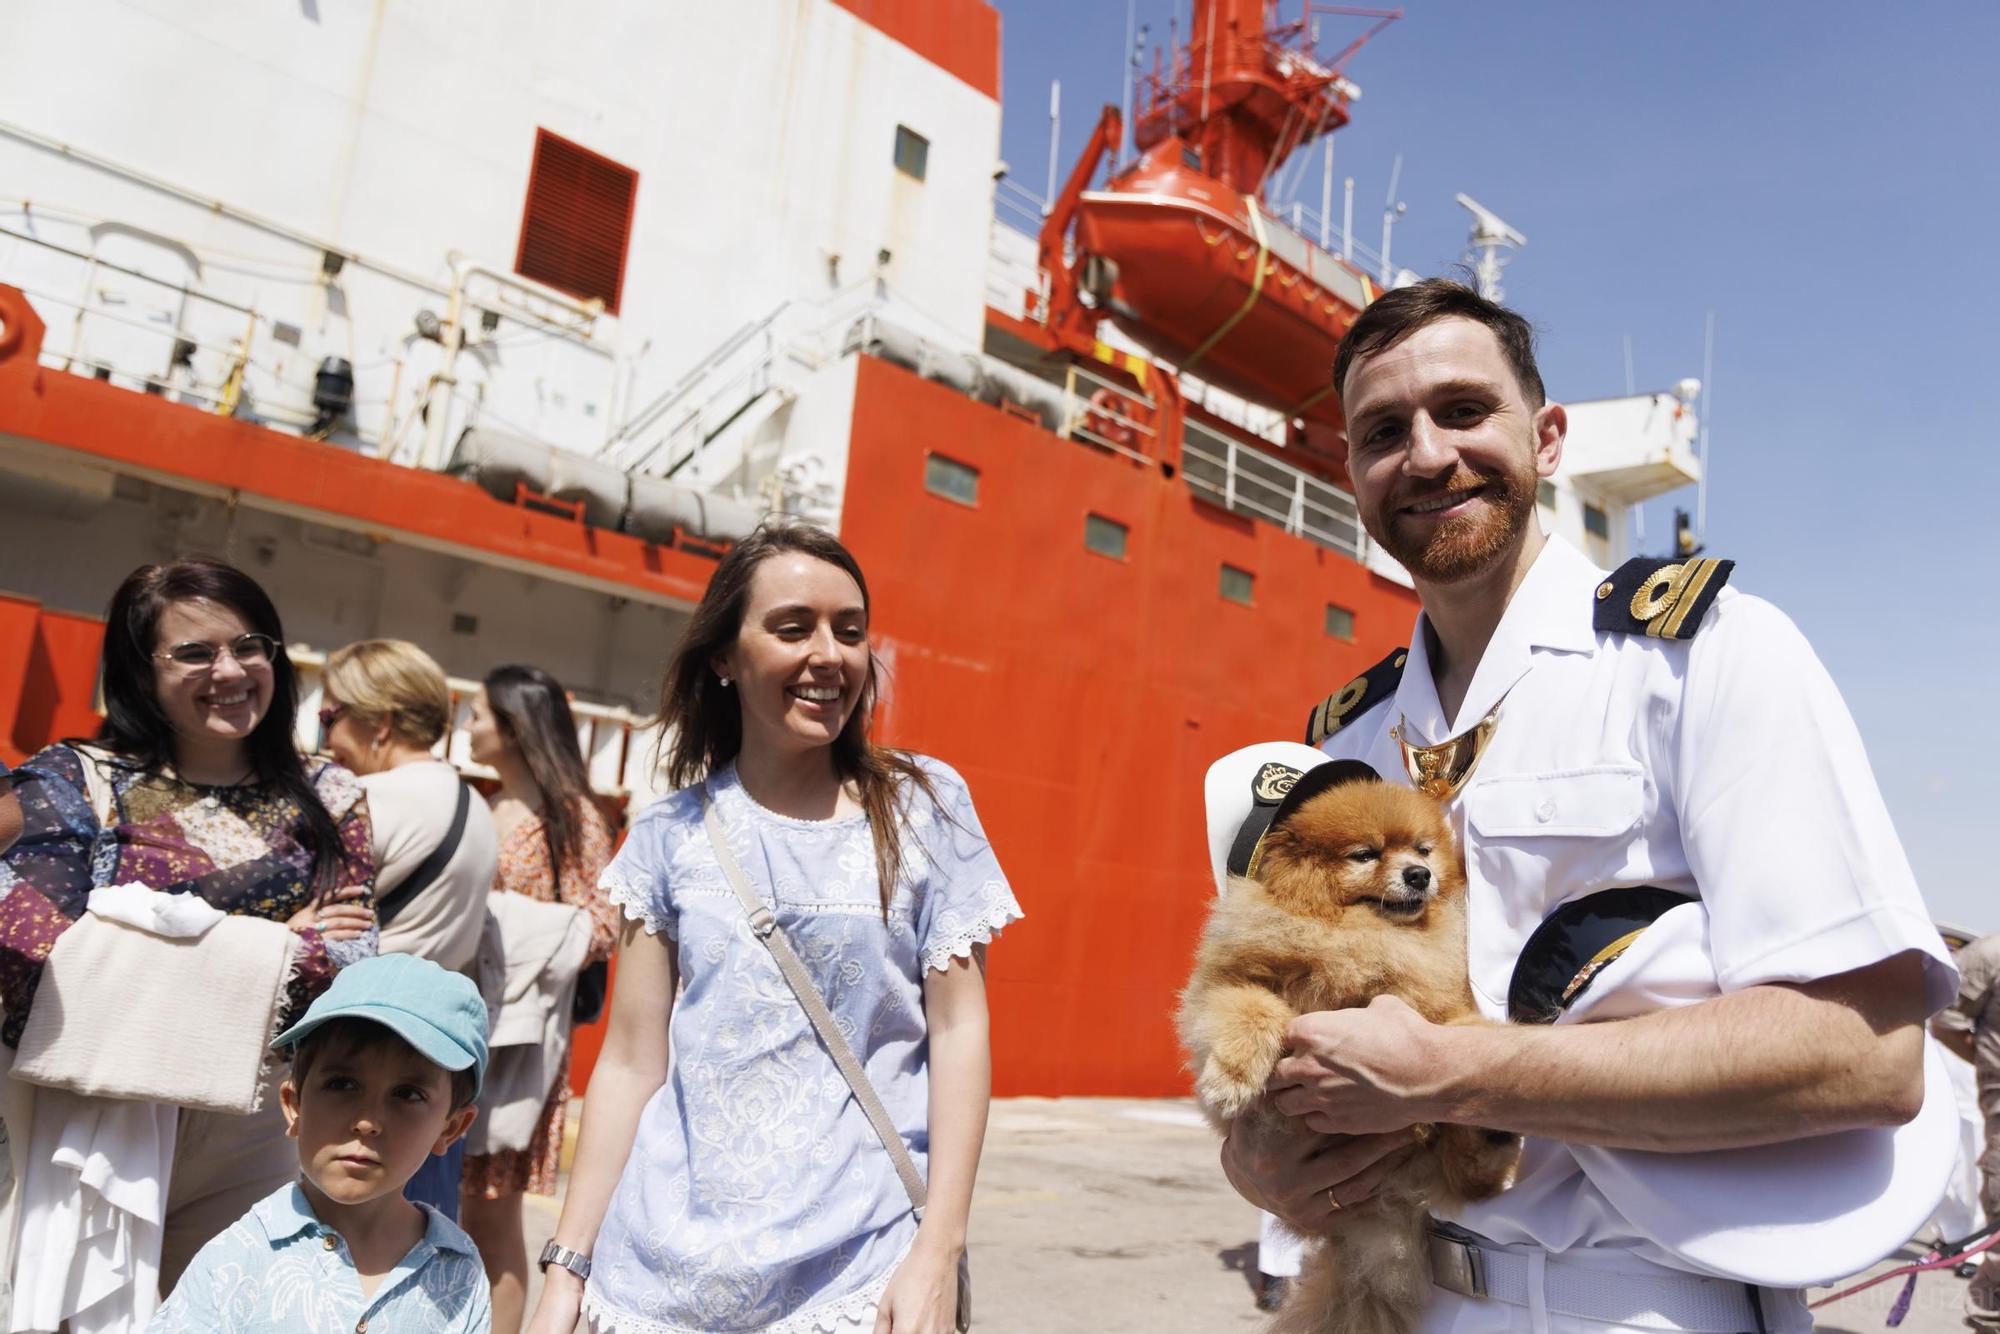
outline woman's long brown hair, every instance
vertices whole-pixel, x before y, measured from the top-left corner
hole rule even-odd
[[[832,564],[852,577],[861,593],[865,618],[871,606],[866,580],[854,556],[830,532],[797,522],[765,524],[729,550],[718,566],[669,665],[662,689],[660,712],[663,737],[672,737],[665,768],[669,784],[676,789],[692,786],[735,759],[742,746],[741,711],[735,692],[722,686],[713,668],[714,660],[736,644],[745,618],[752,578],[759,565],[773,556],[795,552]],[[928,774],[906,753],[875,745],[868,736],[878,689],[878,662],[871,651],[862,693],[850,718],[832,744],[832,759],[839,777],[854,784],[871,827],[884,913],[903,869],[900,823],[907,786],[914,786],[936,805],[938,798]]]
[[[590,799],[591,788],[567,694],[561,684],[545,670],[513,663],[492,669],[482,683],[500,729],[518,745],[541,804],[540,814],[554,882],[560,888],[564,870],[582,870],[583,807]]]

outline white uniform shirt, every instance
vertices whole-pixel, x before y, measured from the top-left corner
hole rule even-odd
[[[1831,679],[1791,620],[1759,598],[1723,588],[1694,639],[1681,641],[1597,632],[1592,614],[1605,573],[1560,539],[1551,538],[1507,607],[1455,720],[1442,716],[1420,614],[1395,698],[1376,702],[1321,746],[1330,757],[1363,759],[1390,781],[1408,782],[1392,729],[1401,717],[1411,744],[1434,744],[1468,730],[1500,703],[1497,727],[1473,776],[1448,808],[1467,860],[1470,975],[1475,998],[1488,1017],[1503,1018],[1513,966],[1530,933],[1559,905],[1610,887],[1650,885],[1701,896],[1710,918],[1710,946],[1722,990],[1827,977],[1915,949],[1926,956],[1926,1006],[1935,1012],[1956,994],[1955,971],[1931,922],[1869,768],[1858,733]],[[1548,1248],[1617,1247],[1662,1264],[1683,1265],[1635,1234],[1558,1142],[1532,1139],[1516,1186],[1455,1219],[1495,1241]]]

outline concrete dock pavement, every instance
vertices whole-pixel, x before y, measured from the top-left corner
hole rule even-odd
[[[1192,1334],[1261,1329],[1266,1319],[1252,1305],[1258,1216],[1222,1181],[1215,1138],[1189,1101],[1015,1098],[994,1101],[970,1226],[976,1328],[984,1334]],[[1947,1270],[1921,1275],[1902,1334],[1960,1332],[1964,1282]],[[1819,1312],[1821,1334],[1878,1334],[1902,1285],[1899,1278]],[[531,1257],[554,1230],[559,1202],[530,1196],[525,1213]],[[540,1283],[531,1274],[531,1305]]]

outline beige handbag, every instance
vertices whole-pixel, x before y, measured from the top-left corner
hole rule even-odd
[[[706,831],[725,876],[748,917],[752,932],[764,943],[855,1096],[892,1161],[917,1217],[921,1222],[928,1189],[870,1080],[837,1026],[820,993],[779,926],[773,912],[760,900],[730,849],[711,803],[703,796],[703,817]],[[961,1333],[971,1326],[969,1257],[962,1251],[958,1265],[955,1325]]]

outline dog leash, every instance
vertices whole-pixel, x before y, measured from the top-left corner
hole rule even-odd
[[[1908,1313],[1912,1302],[1917,1276],[1922,1273],[1957,1266],[1971,1256],[1980,1254],[2000,1243],[2000,1220],[1954,1242],[1943,1242],[1929,1251],[1923,1260],[1893,1269],[1809,1304],[1809,1309],[1816,1310],[1899,1277],[1906,1277],[1904,1288],[1892,1306],[1885,1323],[1893,1328],[1899,1326]]]

